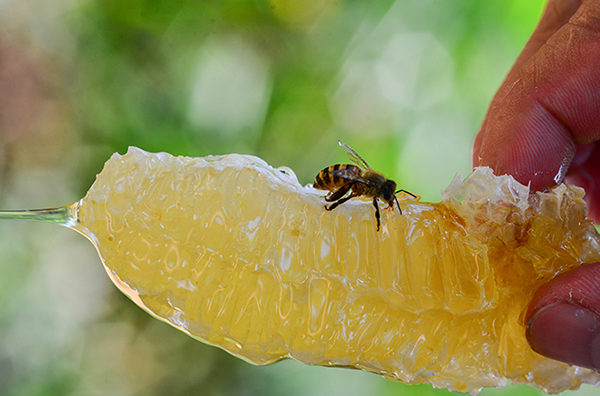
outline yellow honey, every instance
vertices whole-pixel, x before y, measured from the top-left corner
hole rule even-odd
[[[489,168],[479,168],[463,182],[458,178],[444,191],[441,203],[423,203],[411,197],[398,196],[403,213],[382,209],[381,231],[377,232],[373,206],[369,200],[352,200],[330,212],[324,210],[324,192],[300,185],[291,171],[275,169],[256,157],[237,155],[200,158],[174,157],[166,153],[152,154],[132,147],[126,155],[113,155],[84,199],[73,207],[79,212],[76,228],[94,242],[108,272],[116,285],[146,311],[200,340],[220,347],[254,364],[267,364],[289,357],[311,365],[355,367],[407,383],[430,383],[437,387],[476,393],[484,386],[503,386],[508,382],[527,383],[550,392],[576,388],[582,383],[600,383],[600,374],[545,358],[533,352],[526,341],[523,315],[535,290],[558,274],[585,263],[600,261],[600,238],[586,215],[582,189],[562,184],[544,193],[533,193],[509,176],[496,177]]]

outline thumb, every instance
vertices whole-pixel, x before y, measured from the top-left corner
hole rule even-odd
[[[525,319],[527,326],[527,337],[532,349],[544,356],[578,366],[599,370],[600,366],[600,262],[581,267],[561,275],[545,285],[537,291],[529,306]]]

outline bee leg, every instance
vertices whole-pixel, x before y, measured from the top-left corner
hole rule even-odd
[[[326,210],[330,211],[334,209],[338,206],[344,203],[350,199],[356,196],[358,196],[357,195],[353,193],[346,197],[339,199],[335,202],[330,205],[329,207],[325,206]]]
[[[377,202],[377,198],[374,198],[373,201],[373,205],[375,208],[375,215],[377,222],[377,231],[381,230],[380,229],[380,213],[379,208]]]
[[[329,202],[337,201],[341,198],[350,190],[351,186],[352,185],[346,185],[341,187],[337,190],[328,194],[325,198],[326,201]]]
[[[394,193],[397,194],[401,192],[403,192],[410,195],[415,198],[417,198],[416,195],[406,190],[402,189],[399,190]]]
[[[402,215],[402,211],[400,207],[399,203],[395,195],[394,198],[396,203],[396,207],[397,206],[400,213],[400,215]],[[390,205],[392,208],[393,210],[393,201],[391,205]]]

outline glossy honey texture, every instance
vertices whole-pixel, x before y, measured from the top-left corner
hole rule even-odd
[[[577,387],[583,382],[599,383],[599,374],[542,357],[531,350],[525,338],[523,315],[535,290],[556,275],[580,265],[600,260],[600,239],[592,223],[585,219],[584,190],[562,184],[545,193],[532,193],[509,176],[495,177],[489,168],[479,168],[463,182],[458,178],[445,190],[441,203],[423,203],[411,197],[398,196],[403,213],[382,209],[381,230],[377,233],[373,207],[369,200],[354,199],[328,213],[324,208],[324,192],[300,185],[291,171],[274,169],[256,157],[238,155],[198,158],[174,157],[166,153],[153,154],[131,147],[126,155],[113,155],[84,199],[78,203],[79,222],[76,228],[94,242],[109,274],[118,287],[145,310],[193,336],[255,364],[267,364],[289,357],[311,365],[355,367],[408,383],[430,383],[437,387],[476,393],[484,386],[504,386],[508,382],[527,383],[550,392]]]

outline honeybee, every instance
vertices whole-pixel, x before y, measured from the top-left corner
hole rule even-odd
[[[396,195],[401,192],[406,193],[416,198],[414,194],[403,189],[395,191],[397,184],[392,180],[388,179],[382,174],[371,169],[369,165],[354,151],[346,144],[338,140],[339,145],[345,147],[348,155],[351,160],[358,165],[344,164],[337,164],[324,169],[315,178],[314,185],[315,189],[328,190],[329,192],[325,198],[326,202],[333,202],[330,206],[325,205],[325,209],[330,211],[352,198],[361,196],[372,197],[375,210],[375,215],[377,222],[377,232],[380,228],[380,213],[377,200],[380,199],[388,204],[388,208],[393,209],[395,201],[401,215],[402,213]],[[350,195],[345,195],[350,191]]]

